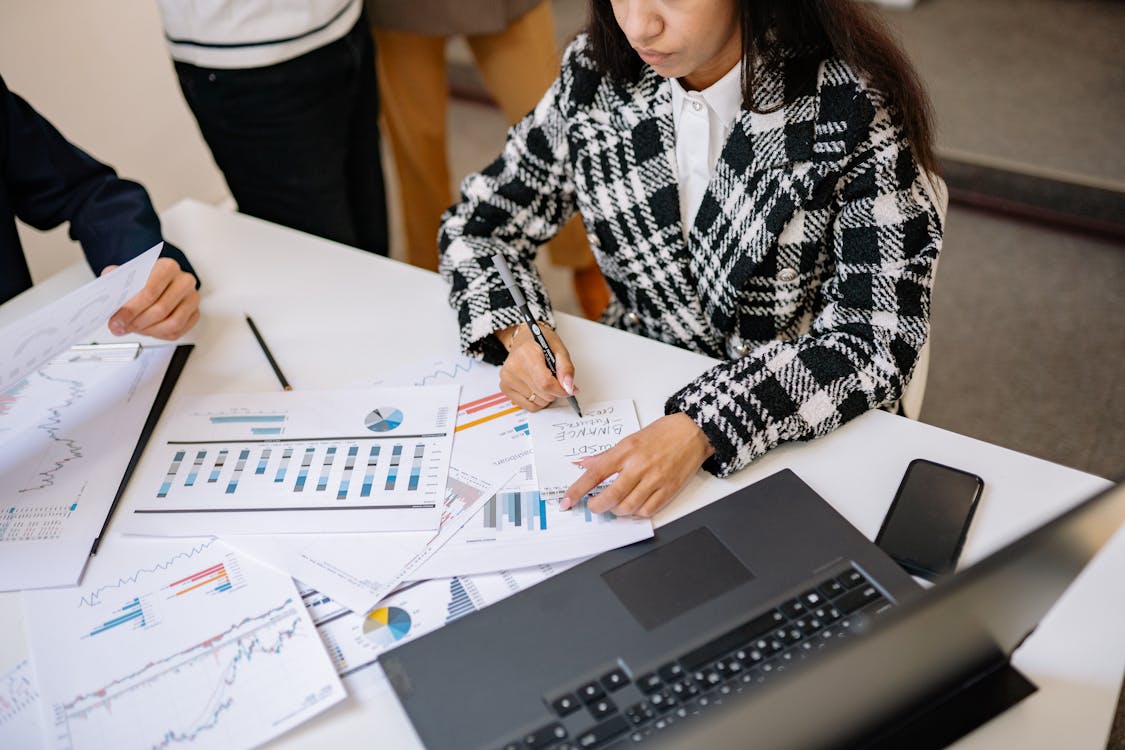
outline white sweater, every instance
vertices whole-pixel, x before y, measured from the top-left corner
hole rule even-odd
[[[158,0],[172,59],[210,68],[254,68],[280,63],[324,46],[344,36],[354,26],[362,10],[362,0]]]

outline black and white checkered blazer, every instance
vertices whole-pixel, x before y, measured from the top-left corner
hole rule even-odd
[[[821,63],[816,87],[770,115],[743,108],[733,126],[686,241],[681,225],[670,83],[646,66],[635,85],[611,79],[596,68],[581,36],[566,51],[560,76],[536,108],[510,130],[502,154],[481,172],[464,179],[460,201],[446,212],[440,233],[441,272],[450,285],[465,352],[499,363],[507,353],[493,333],[522,320],[490,259],[503,252],[536,317],[551,322],[551,306],[532,261],[538,249],[578,210],[613,298],[602,322],[724,360],[668,398],[665,411],[687,413],[704,431],[717,452],[703,467],[724,477],[782,442],[816,438],[870,409],[892,404],[899,398],[928,335],[931,285],[942,236],[942,217],[928,179],[922,175],[885,97],[840,60]],[[779,104],[788,86],[784,61],[762,70],[755,94],[760,111]]]

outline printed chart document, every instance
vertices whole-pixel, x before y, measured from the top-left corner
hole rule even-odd
[[[127,534],[183,536],[310,532],[436,530],[440,523],[452,445],[459,387],[450,385],[421,388],[384,388],[205,395],[184,398],[158,428],[129,490],[133,501],[121,526]]]
[[[97,328],[105,326],[107,320],[127,301],[138,293],[146,282],[164,244],[160,243],[144,253],[106,274],[91,281],[31,313],[15,320],[0,329],[0,393],[8,391],[26,376]]]
[[[114,538],[93,560],[81,587],[26,593],[23,598],[49,748],[112,750],[129,747],[193,746],[211,748],[253,747],[277,736],[341,700],[346,695],[292,579],[235,552],[218,540],[151,540]]]
[[[404,581],[416,576],[415,571],[449,540],[485,499],[492,496],[508,478],[508,469],[486,465],[480,474],[472,474],[454,465],[449,469],[440,528],[437,532],[406,533],[294,535],[263,536],[251,535],[231,536],[228,541],[234,546],[332,596],[337,602],[356,612],[367,613]]]
[[[364,673],[379,669],[377,657],[400,644],[434,631],[448,623],[494,603],[565,570],[582,561],[575,560],[523,569],[497,572],[492,574],[425,581],[397,591],[366,616],[354,613],[320,593],[300,584],[302,594],[327,650],[342,678],[350,680]]]
[[[530,457],[526,452],[509,457],[509,465],[520,464],[512,479],[467,520],[457,532],[409,575],[414,580],[476,574],[564,561],[599,553],[652,537],[652,522],[646,519],[618,518],[612,514],[592,514],[583,503],[571,511],[559,511],[557,503],[541,498]],[[529,415],[498,390],[499,368],[462,356],[419,363],[389,376],[390,382],[411,382],[417,385],[452,382],[461,386],[454,457],[459,445],[479,440],[496,445],[528,445]],[[623,402],[623,413],[633,415],[626,434],[638,429],[631,402]]]
[[[50,363],[22,378],[0,398],[0,591],[76,584],[119,487],[175,350],[172,346],[142,349],[137,358],[127,361],[86,360]]]
[[[584,501],[571,510],[560,512],[557,501],[548,501],[541,496],[532,465],[527,464],[431,557],[412,572],[411,577],[416,580],[493,572],[515,566],[522,568],[570,560],[577,556],[586,557],[650,538],[654,535],[651,520],[616,516],[611,513],[591,513]]]
[[[22,659],[15,667],[0,675],[0,747],[29,750],[45,747],[40,722],[39,695],[29,659]]]
[[[380,382],[411,385],[418,388],[459,386],[461,395],[456,418],[455,436],[439,532],[418,536],[404,535],[324,535],[230,536],[227,541],[270,564],[288,572],[356,612],[368,612],[403,581],[420,577],[417,571],[439,552],[531,455],[525,413],[496,391],[496,368],[465,358],[422,362],[402,369]]]

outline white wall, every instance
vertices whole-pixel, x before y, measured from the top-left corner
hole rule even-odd
[[[215,204],[229,200],[229,194],[179,90],[172,64],[165,48],[156,0],[0,0],[0,73],[10,88],[25,98],[71,140],[124,175],[146,185],[158,212],[187,196]],[[20,236],[37,282],[81,258],[80,248],[67,237],[66,226],[45,234],[21,225]]]

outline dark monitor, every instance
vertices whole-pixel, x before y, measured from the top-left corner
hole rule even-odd
[[[868,747],[942,747],[973,727],[956,727],[995,700],[1000,707],[1012,704],[1002,693],[1021,690],[1021,679],[1008,663],[1011,653],[1019,646],[1094,555],[1125,521],[1125,484],[1118,484],[1063,514],[926,592],[872,620],[869,631],[761,686],[727,698],[724,704],[699,716],[690,716],[652,737],[652,747],[801,749]],[[975,727],[997,712],[976,718]]]

